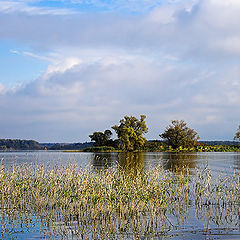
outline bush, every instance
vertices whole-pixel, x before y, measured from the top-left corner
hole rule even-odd
[[[117,150],[113,147],[109,146],[100,146],[98,147],[90,147],[83,150],[83,152],[112,152]]]

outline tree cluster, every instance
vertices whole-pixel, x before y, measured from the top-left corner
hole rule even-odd
[[[112,133],[110,130],[106,130],[103,132],[95,132],[89,136],[94,143],[94,146],[111,146],[116,147],[124,151],[129,151],[142,150],[146,144],[146,138],[142,136],[147,133],[148,129],[145,121],[146,117],[145,115],[141,115],[139,120],[133,116],[124,116],[124,118],[120,120],[120,125],[115,125],[111,128],[116,132],[118,139],[114,141],[111,139]],[[195,130],[188,127],[186,123],[182,120],[173,120],[163,133],[159,135],[163,140],[163,141],[174,149],[181,147],[191,147],[195,145],[200,137]]]
[[[143,134],[148,132],[148,128],[147,128],[145,120],[146,116],[142,115],[141,114],[140,119],[140,120],[133,116],[125,116],[122,120],[121,118],[120,123],[119,125],[115,125],[111,128],[114,129],[116,133],[118,138],[117,140],[113,140],[111,139],[112,133],[110,130],[106,130],[103,132],[95,132],[89,136],[92,142],[93,140],[94,142],[94,146],[98,147],[101,146],[111,146],[126,151],[132,151],[141,149],[144,145],[146,140],[143,136]]]
[[[111,140],[112,132],[108,129],[103,132],[95,132],[91,135],[89,135],[89,136],[92,142],[93,140],[94,142],[94,146],[111,146],[113,142],[112,138]]]
[[[175,149],[181,146],[184,147],[191,147],[195,145],[200,138],[196,131],[195,130],[188,127],[187,126],[186,122],[185,122],[182,120],[173,120],[169,126],[167,126],[166,131],[165,129],[164,133],[160,134],[160,136],[167,144],[171,146]]]
[[[116,125],[112,127],[115,131],[118,137],[119,143],[119,148],[126,151],[132,151],[140,149],[144,146],[146,140],[143,136],[143,134],[147,133],[148,131],[145,120],[146,116],[145,115],[141,115],[139,121],[136,117],[132,116],[125,116],[124,119],[120,120],[120,125]]]

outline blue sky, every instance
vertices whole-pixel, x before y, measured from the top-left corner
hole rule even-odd
[[[177,2],[173,0],[171,1],[154,0],[156,1],[150,0],[137,0],[139,1],[133,0],[127,0],[122,1],[122,0],[117,1],[113,0],[70,0],[56,1],[52,0],[54,1],[34,1],[29,3],[30,6],[43,7],[62,8],[66,9],[70,9],[74,11],[85,12],[100,12],[119,11],[123,13],[140,14],[149,11],[162,4],[162,2],[167,2],[170,4],[175,2]]]
[[[147,123],[150,130],[146,137],[150,139],[159,139],[159,135],[172,119],[183,119],[198,132],[202,140],[232,140],[239,123],[240,79],[240,36],[239,21],[240,2],[236,0],[171,0],[167,1],[145,0],[128,0],[110,1],[94,0],[50,1],[28,0],[0,1],[0,121],[2,138],[12,138],[35,139],[42,142],[65,142],[88,141],[88,135],[95,131],[102,131],[116,124],[125,115],[147,115]]]
[[[15,42],[4,40],[6,41],[0,41],[0,50],[1,54],[0,56],[0,60],[1,72],[0,70],[1,78],[1,82],[4,86],[9,87],[19,84],[29,82],[38,77],[44,72],[48,65],[46,61],[38,59],[32,57],[27,54],[30,49],[22,44],[14,43]]]

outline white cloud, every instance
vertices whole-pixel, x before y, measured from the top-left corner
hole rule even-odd
[[[4,1],[4,0],[0,2],[0,12],[7,14],[16,13],[25,13],[31,15],[67,15],[76,13],[73,10],[69,9],[62,8],[62,9],[57,8],[43,7],[37,7],[27,4],[30,3],[34,3],[34,1]]]
[[[0,83],[0,94],[4,93],[5,89],[4,85]]]
[[[17,50],[11,49],[10,51],[11,53],[19,55],[21,53]]]
[[[49,65],[47,70],[45,74],[44,73],[44,78],[48,78],[49,76],[50,75],[58,73],[63,73],[68,70],[72,68],[76,65],[79,65],[81,63],[81,59],[74,57],[70,58],[68,58],[61,62],[62,61],[57,60],[57,59],[53,61],[55,63],[50,65]]]
[[[119,121],[125,114],[134,115],[146,114],[150,131],[147,138],[157,138],[162,129],[173,119],[184,119],[199,130],[200,135],[205,139],[211,138],[209,131],[205,131],[207,125],[214,124],[218,129],[225,119],[227,108],[235,106],[238,110],[237,94],[240,89],[235,84],[231,86],[224,81],[225,75],[208,74],[197,72],[196,67],[190,66],[183,68],[178,66],[178,64],[160,63],[142,59],[126,58],[125,60],[112,57],[111,61],[106,58],[99,60],[87,62],[80,59],[66,59],[60,64],[51,72],[47,72],[38,79],[20,88],[14,92],[1,95],[1,104],[0,113],[3,117],[0,122],[7,129],[12,128],[14,133],[24,135],[27,127],[29,137],[45,141],[56,141],[59,137],[64,141],[83,141],[88,140],[88,134],[96,130],[103,130],[110,127]],[[190,82],[193,76],[201,81]],[[23,128],[18,128],[20,123],[28,125]],[[228,85],[223,94],[222,90],[224,85]],[[208,76],[202,80],[203,75]],[[59,135],[64,133],[64,137]]]
[[[95,14],[82,14],[71,16],[41,16],[33,12],[30,16],[21,10],[21,14],[16,14],[16,7],[14,11],[3,10],[0,37],[11,39],[27,44],[32,47],[33,51],[23,52],[13,49],[12,53],[25,55],[35,58],[39,58],[50,62],[48,68],[42,76],[10,93],[1,94],[0,105],[0,113],[3,117],[0,122],[4,129],[11,129],[12,134],[24,136],[26,129],[32,138],[50,141],[58,140],[63,135],[64,141],[87,140],[88,134],[95,130],[103,130],[110,127],[126,114],[146,114],[150,130],[148,138],[158,138],[161,129],[173,119],[184,119],[199,130],[202,138],[209,139],[225,137],[231,139],[231,129],[235,130],[239,116],[240,67],[239,60],[240,55],[239,44],[240,35],[239,24],[239,1],[232,1],[204,0],[200,1],[178,1],[169,5],[162,5],[143,15],[115,15],[111,13]],[[34,54],[34,48],[39,51],[48,50],[48,54]],[[149,1],[148,6],[154,3]]]
[[[43,56],[30,52],[25,51],[22,53],[18,52],[20,51],[14,51],[18,53],[18,54],[22,54],[23,56],[27,56],[41,60],[48,61],[46,62],[51,62],[54,60],[49,57]]]
[[[173,56],[177,58],[194,58],[194,60],[217,61],[226,57],[226,54],[235,57],[240,55],[239,44],[240,35],[239,30],[240,15],[239,14],[239,3],[232,1],[230,6],[221,3],[227,1],[215,1],[203,0],[201,1],[182,1],[172,4],[165,4],[157,7],[147,14],[134,16],[128,15],[114,15],[111,13],[97,14],[75,14],[72,16],[42,16],[35,12],[30,16],[13,12],[2,15],[0,37],[5,38],[12,38],[16,40],[25,42],[33,47],[57,51],[63,48],[92,48],[97,56],[99,49],[122,49],[133,52],[142,52],[141,54],[163,53],[167,56]]]

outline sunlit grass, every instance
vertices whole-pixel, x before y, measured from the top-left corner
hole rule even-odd
[[[41,220],[43,229],[48,229],[50,235],[74,236],[81,239],[95,239],[126,238],[130,237],[138,239],[145,236],[160,236],[173,227],[174,224],[171,219],[175,218],[178,223],[184,222],[188,215],[189,207],[196,206],[197,216],[202,218],[206,223],[206,213],[211,216],[214,214],[214,222],[219,225],[223,220],[236,221],[234,217],[239,211],[239,201],[240,179],[238,174],[226,178],[212,179],[210,169],[196,170],[196,176],[190,176],[188,169],[184,168],[174,173],[158,168],[145,172],[137,169],[123,169],[111,168],[95,171],[88,169],[79,169],[75,166],[49,168],[42,166],[21,165],[6,171],[1,165],[0,180],[0,200],[2,233],[7,233],[6,221],[12,225],[12,229],[19,220],[27,226],[31,225],[31,219],[34,215]]]

